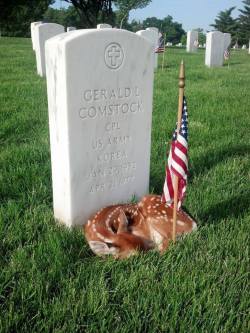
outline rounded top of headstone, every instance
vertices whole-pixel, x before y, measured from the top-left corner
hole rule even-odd
[[[149,31],[154,31],[158,33],[159,31],[159,29],[155,27],[149,27],[145,29]]]
[[[139,35],[126,30],[120,29],[77,29],[79,30],[74,30],[67,33],[63,33],[55,36],[46,41],[46,44],[54,44],[54,43],[62,45],[65,44],[69,45],[69,44],[77,42],[82,39],[90,40],[94,38],[97,39],[104,40],[106,39],[114,42],[115,43],[117,39],[121,39],[125,41],[140,40],[147,45],[151,44],[148,40],[143,37]],[[88,45],[94,47],[94,43],[93,45]]]
[[[54,29],[52,30],[56,30],[60,33],[63,33],[65,31],[64,26],[61,25],[56,23],[43,23],[37,26],[39,27],[36,27],[40,30],[46,30],[44,31],[49,30],[47,31]]]
[[[144,36],[142,37],[148,38],[152,40],[158,39],[158,31],[156,34],[156,31],[152,30],[140,30],[136,32],[137,35]]]
[[[208,34],[221,36],[225,34],[219,31],[210,31],[212,32],[208,32]]]
[[[110,28],[108,29],[112,28],[112,26],[108,24],[102,23],[103,24],[98,24],[97,27],[97,29]]]
[[[34,21],[36,22],[31,22],[31,26],[34,25],[40,24],[44,22],[42,21]]]

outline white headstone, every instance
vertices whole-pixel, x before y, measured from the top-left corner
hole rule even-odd
[[[231,42],[231,34],[229,33],[224,33],[224,52],[230,48]]]
[[[104,29],[78,30],[55,37],[46,42],[46,64],[52,170],[54,216],[68,226],[79,225],[86,223],[90,215],[106,205],[131,201],[133,195],[140,197],[148,193],[150,156],[152,100],[153,90],[153,45],[146,39],[125,30]]]
[[[157,48],[158,42],[159,37],[158,28],[157,31],[156,31],[152,29],[148,29],[144,30],[141,30],[136,32],[136,34],[145,38],[153,45],[154,49],[153,50],[155,63],[154,61],[154,68],[157,68],[158,66],[158,55],[155,51],[156,46]]]
[[[112,26],[108,24],[98,24],[97,27],[97,29],[111,28],[112,28]]]
[[[32,22],[30,27],[31,31],[31,35],[32,47],[34,51],[35,49],[35,43],[34,32],[35,26],[43,23],[42,21],[38,21],[36,22]]]
[[[53,23],[42,23],[44,24],[36,25],[34,29],[34,34],[36,49],[35,48],[36,55],[37,72],[41,77],[46,76],[45,59],[45,42],[49,39],[55,36],[64,32],[64,27],[61,25]]]
[[[76,27],[67,27],[67,32],[71,31],[76,30]]]
[[[170,42],[168,42],[167,41],[166,46],[169,46],[167,47],[174,45]]]
[[[245,43],[242,47],[242,49],[246,49],[247,47]]]
[[[186,45],[187,52],[196,52],[197,50],[198,44],[199,46],[198,41],[198,31],[191,30],[193,31],[188,31],[187,36],[187,47]]]
[[[178,47],[182,47],[182,43],[178,43],[177,45]]]
[[[155,27],[150,27],[146,28],[146,31],[150,31],[152,33],[153,31],[154,37],[154,47],[157,48],[159,41],[160,36],[159,31],[159,29]],[[156,70],[158,67],[158,55],[156,52],[154,57],[155,59],[155,66],[154,66]]]
[[[221,32],[217,31],[213,31],[206,34],[206,47],[205,60],[205,64],[209,67],[223,66],[224,42],[224,34]]]

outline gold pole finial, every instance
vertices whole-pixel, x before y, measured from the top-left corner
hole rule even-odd
[[[182,88],[182,90],[185,86],[185,70],[184,61],[182,60],[180,65],[179,78],[179,88]]]

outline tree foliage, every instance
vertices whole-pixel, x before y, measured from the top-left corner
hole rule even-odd
[[[215,23],[210,25],[215,28],[215,29],[224,33],[231,33],[235,28],[237,24],[237,20],[232,17],[232,14],[233,10],[237,7],[232,7],[224,11],[220,11],[215,20]]]
[[[237,7],[232,7],[228,9],[223,11],[220,11],[215,20],[215,23],[210,25],[215,28],[215,29],[224,33],[230,33],[232,37],[232,41],[234,42],[238,40],[239,36],[239,26],[237,17],[235,20],[232,16],[232,13],[235,9]]]
[[[26,37],[30,36],[30,23],[34,21],[40,21],[45,11],[47,10],[48,6],[54,3],[54,0],[1,0],[0,5],[0,28],[2,35],[17,36],[22,36]]]
[[[49,22],[57,23],[62,25],[66,27],[69,26],[80,27],[81,25],[80,18],[75,9],[72,5],[67,8],[57,9],[50,7],[48,8],[43,17],[44,21]]]
[[[117,15],[117,16],[119,19],[120,25],[119,23],[120,28],[122,28],[124,20],[128,19],[129,13],[132,9],[137,9],[146,7],[152,0],[114,0],[114,3],[118,10]]]
[[[74,6],[75,9],[79,16],[80,20],[80,26],[83,28],[96,28],[96,26],[99,22],[103,22],[113,24],[114,22],[114,17],[112,7],[113,0],[63,0],[66,2]]]
[[[178,23],[179,22],[174,22],[172,16],[168,15],[168,16],[162,19],[159,19],[155,17],[150,17],[145,19],[142,23],[142,25],[144,29],[148,27],[156,27],[164,34],[166,34],[166,41],[169,42],[176,43],[180,42],[181,38],[185,33],[185,32],[182,27],[182,24]]]
[[[239,38],[241,39],[242,43],[248,43],[250,39],[250,0],[243,0],[244,8],[239,10],[241,14],[239,16]]]

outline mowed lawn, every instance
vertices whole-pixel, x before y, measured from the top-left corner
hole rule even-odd
[[[178,93],[178,73],[180,61],[184,59],[186,66],[186,93],[189,110],[189,155],[190,173],[187,197],[184,205],[198,222],[198,231],[173,246],[162,256],[153,251],[122,261],[98,258],[91,253],[80,230],[69,230],[56,224],[53,217],[51,175],[46,88],[46,80],[36,75],[35,57],[29,39],[0,38],[0,198],[1,202],[0,217],[0,332],[117,332],[122,333],[143,332],[218,332],[250,332],[249,312],[250,308],[249,273],[250,216],[249,211],[250,192],[249,188],[250,58],[246,51],[233,51],[229,68],[207,69],[204,64],[204,50],[199,50],[198,54],[186,54],[185,49],[168,49],[166,53],[166,67],[155,74],[153,116],[150,191],[154,193],[161,193],[164,177],[166,154],[176,120]]]

